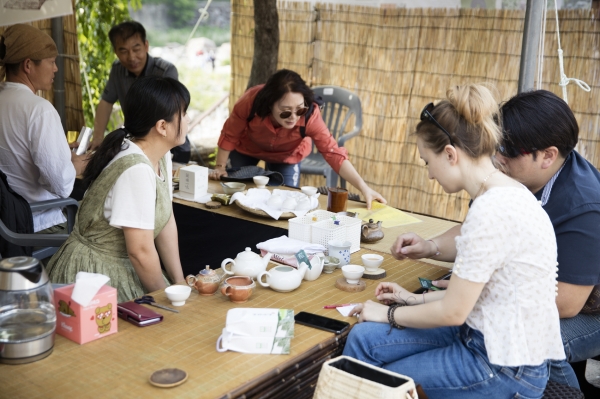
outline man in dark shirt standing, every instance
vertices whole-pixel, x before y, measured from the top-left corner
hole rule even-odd
[[[146,38],[145,28],[139,23],[135,21],[127,21],[113,27],[108,34],[118,60],[113,63],[108,81],[96,110],[92,142],[90,147],[92,150],[98,147],[102,141],[112,110],[113,104],[118,100],[123,107],[127,91],[139,76],[157,76],[178,79],[178,72],[174,65],[160,58],[155,58],[148,54],[149,44]],[[189,162],[190,143],[186,136],[186,143],[172,150],[175,155],[173,161],[184,163]]]

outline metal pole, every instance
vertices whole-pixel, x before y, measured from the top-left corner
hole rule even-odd
[[[534,85],[537,62],[537,55],[541,32],[543,11],[546,5],[546,0],[527,0],[523,36],[521,58],[519,75],[518,92],[530,91],[534,89]]]
[[[56,59],[56,63],[58,70],[55,75],[53,87],[54,99],[54,105],[60,117],[63,129],[66,133],[66,107],[65,84],[64,61],[64,57],[63,26],[62,17],[51,18],[51,23],[52,37],[57,47],[58,55]]]

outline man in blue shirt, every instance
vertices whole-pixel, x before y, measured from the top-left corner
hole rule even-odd
[[[549,379],[564,384],[579,387],[574,371],[567,362],[578,362],[600,354],[600,314],[583,314],[582,310],[596,285],[600,284],[600,174],[597,169],[578,153],[574,148],[578,140],[579,129],[573,113],[564,101],[551,92],[540,90],[517,95],[501,106],[504,135],[504,144],[496,158],[508,174],[525,185],[539,200],[551,219],[556,234],[558,251],[558,286],[556,302],[561,320],[561,332],[567,357],[566,361],[553,362]]]
[[[176,67],[167,61],[157,57],[153,57],[148,54],[149,46],[145,29],[141,24],[135,21],[127,21],[113,27],[109,32],[109,37],[118,60],[113,63],[108,80],[100,101],[97,107],[92,142],[90,146],[92,150],[98,147],[102,141],[112,110],[113,104],[118,100],[123,107],[127,91],[139,76],[157,76],[178,79],[178,73]],[[189,162],[190,145],[189,140],[186,136],[186,143],[172,150],[175,162],[185,163]]]

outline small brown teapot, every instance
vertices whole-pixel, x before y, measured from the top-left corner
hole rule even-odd
[[[364,223],[361,228],[361,242],[370,243],[378,241],[384,238],[384,234],[382,230],[382,221],[378,221],[377,223],[374,223],[373,219],[369,219],[369,223]]]
[[[219,285],[222,277],[217,273],[213,270],[211,270],[208,264],[205,269],[200,271],[196,276],[190,275],[186,276],[186,281],[188,285],[197,289],[200,295],[208,296],[213,294],[219,289]]]

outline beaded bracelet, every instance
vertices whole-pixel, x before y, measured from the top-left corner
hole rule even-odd
[[[398,324],[396,322],[394,318],[394,313],[397,307],[405,306],[401,304],[397,303],[390,306],[389,305],[388,312],[388,321],[391,327],[390,330],[391,332],[391,328],[404,329],[405,327]]]

